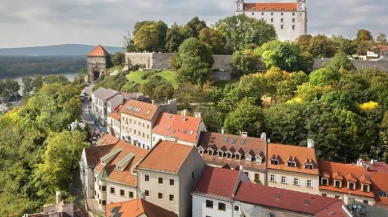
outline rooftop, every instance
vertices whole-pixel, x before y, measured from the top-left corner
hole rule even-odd
[[[171,114],[167,113],[161,113],[158,118],[151,132],[157,134],[164,136],[170,136],[175,137],[179,140],[196,143],[199,132],[198,132],[200,125],[202,121],[201,118],[195,117],[186,116],[184,117],[180,115]]]
[[[369,174],[371,179],[372,185],[372,189],[374,192],[375,196],[375,200],[377,204],[388,206],[388,173],[384,172],[370,172]]]
[[[108,56],[109,54],[109,52],[104,49],[101,45],[99,45],[95,47],[88,55],[88,57],[101,57]]]
[[[128,100],[123,106],[120,111],[120,113],[123,113],[128,115],[133,116],[146,120],[152,120],[152,119],[156,113],[159,107],[157,105],[151,104],[148,103],[135,100]]]
[[[290,145],[274,144],[269,144],[268,146],[267,169],[274,169],[302,173],[315,175],[319,174],[317,162],[314,148],[310,148]],[[305,166],[311,164],[312,167]],[[275,163],[277,159],[277,164]]]
[[[388,173],[388,164],[385,163],[385,162],[373,160],[371,161],[364,162],[365,164],[369,166],[368,169],[368,171],[383,172],[384,172]]]
[[[244,3],[244,10],[247,11],[296,11],[297,9],[297,3]]]
[[[103,101],[106,101],[115,96],[118,94],[119,94],[119,92],[111,89],[106,89],[101,87],[97,89],[93,94],[94,97],[99,99]]]
[[[388,216],[388,210],[380,208],[376,206],[373,206],[365,204],[360,202],[355,201],[353,202],[349,202],[349,205],[344,205],[344,209],[349,211],[351,215],[351,217],[365,216],[366,217],[384,217]]]
[[[176,217],[178,216],[174,213],[158,206],[152,203],[146,201],[142,199],[136,199],[132,200],[123,202],[107,204],[106,207],[106,216],[111,216],[111,217],[115,216],[132,217],[144,216],[151,217]]]
[[[137,176],[133,172],[134,168],[140,160],[144,158],[148,152],[147,150],[137,147],[128,143],[124,141],[119,141],[112,149],[110,157],[114,158],[104,166],[100,163],[96,166],[95,171],[98,174],[102,173],[106,173],[107,179],[113,181],[117,182],[136,187],[137,185]],[[121,151],[115,151],[119,149]],[[118,168],[121,166],[123,168]],[[112,153],[117,152],[114,154]]]
[[[202,157],[206,162],[218,165],[223,166],[227,164],[231,167],[237,167],[242,164],[245,168],[249,168],[259,170],[265,170],[265,163],[266,143],[265,139],[251,137],[226,134],[210,132],[201,132],[200,137],[198,143],[198,149],[203,151]],[[260,157],[263,163],[258,163],[256,162]]]
[[[339,201],[322,210],[315,214],[315,217],[349,217],[343,211],[342,207],[343,203],[343,201]]]
[[[314,195],[288,190],[265,186],[247,182],[241,182],[234,197],[234,200],[240,201],[256,205],[267,207],[271,207],[277,209],[285,210],[313,215],[338,202],[341,202],[337,199],[331,198]]]
[[[334,162],[324,161],[319,161],[320,176],[324,177],[329,179],[328,185],[320,185],[320,190],[330,191],[343,193],[348,195],[349,191],[352,195],[357,195],[367,197],[374,197],[372,190],[371,192],[362,191],[361,183],[365,184],[369,184],[371,183],[369,179],[363,166],[358,166],[350,164],[346,164]],[[348,188],[347,182],[355,182],[355,190]],[[334,180],[341,181],[342,183],[341,187],[336,187],[334,181]]]
[[[97,142],[96,146],[92,146],[85,149],[86,158],[88,166],[94,166],[98,164],[100,160],[100,158],[108,153],[119,140],[119,139],[108,134],[104,134]]]
[[[114,109],[110,116],[112,118],[118,121],[120,121],[120,116],[119,112],[123,106],[124,105],[119,105],[118,107]]]
[[[183,164],[193,148],[195,148],[192,146],[179,144],[174,142],[166,141],[161,141],[153,147],[149,153],[139,165],[138,168],[141,169],[159,171],[177,174],[180,168]]]

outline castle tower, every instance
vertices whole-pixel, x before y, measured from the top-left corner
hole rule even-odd
[[[303,24],[300,29],[300,35],[307,34],[307,13],[306,4],[306,0],[297,0],[299,14],[298,16],[298,20],[299,18],[302,24]]]
[[[244,0],[236,0],[237,7],[236,11],[243,11],[244,4]]]
[[[106,70],[110,61],[110,54],[100,45],[99,45],[93,49],[88,55],[87,57],[87,61],[88,81],[92,82],[98,79],[102,73]]]

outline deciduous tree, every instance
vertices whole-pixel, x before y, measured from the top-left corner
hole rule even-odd
[[[258,54],[258,53],[253,50],[244,50],[240,51],[235,51],[232,56],[231,61],[232,71],[234,76],[239,77],[243,75],[245,75],[256,72],[260,69],[263,68],[262,63]]]
[[[208,45],[211,49],[214,55],[215,54],[224,54],[225,52],[226,39],[215,29],[214,28],[206,27],[207,28],[203,28],[199,33],[199,37],[198,35],[199,40],[200,40]]]
[[[173,53],[177,52],[180,45],[184,40],[184,36],[182,33],[182,28],[177,25],[175,22],[171,27],[171,28],[168,29],[166,37],[166,50],[171,53]]]

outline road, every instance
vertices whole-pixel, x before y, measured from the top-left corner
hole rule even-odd
[[[89,124],[93,124],[93,121],[89,114],[89,108],[91,108],[91,103],[88,98],[89,96],[90,98],[92,94],[92,90],[93,84],[89,84],[82,90],[82,94],[83,93],[87,94],[87,96],[82,104],[82,113],[81,117],[84,122],[89,125]]]

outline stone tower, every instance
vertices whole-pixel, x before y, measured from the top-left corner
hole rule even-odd
[[[298,8],[298,13],[299,11],[298,18],[304,25],[302,25],[300,29],[300,35],[307,34],[307,15],[306,0],[297,0]]]
[[[244,5],[244,0],[236,0],[237,7],[236,11],[243,11],[244,7],[243,9]]]
[[[110,54],[100,45],[99,45],[93,49],[88,55],[87,57],[87,61],[88,81],[92,82],[98,79],[103,72],[107,69],[110,59]]]

